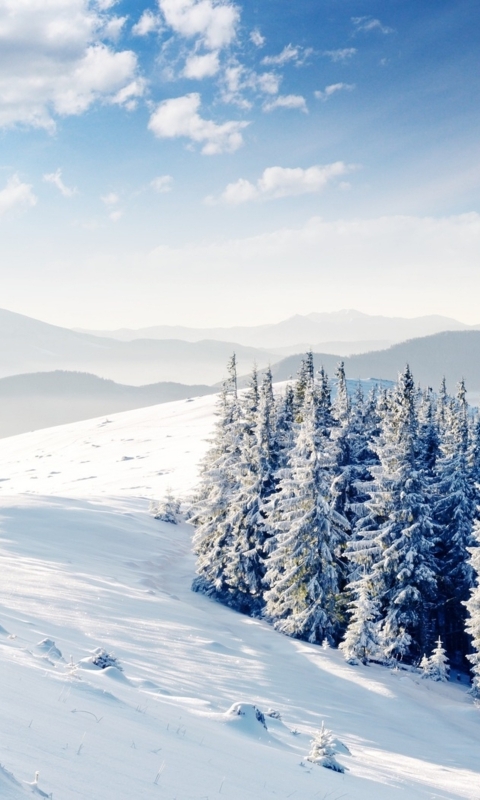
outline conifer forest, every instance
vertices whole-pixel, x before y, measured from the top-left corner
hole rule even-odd
[[[409,664],[427,666],[449,663],[472,673],[473,693],[480,696],[480,415],[468,405],[463,380],[451,396],[444,381],[437,391],[418,387],[408,365],[391,388],[376,386],[365,396],[361,383],[350,393],[342,362],[331,382],[323,369],[315,373],[312,354],[307,352],[296,380],[288,381],[280,393],[274,392],[270,370],[260,377],[254,370],[247,390],[238,391],[235,356],[218,402],[215,432],[203,467],[201,483],[189,515],[194,526],[197,575],[192,588],[241,612],[266,619],[281,633],[310,642],[339,647],[349,663]]]

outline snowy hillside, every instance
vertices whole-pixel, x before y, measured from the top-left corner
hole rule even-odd
[[[380,800],[480,799],[480,715],[461,683],[435,684],[408,673],[375,666],[347,666],[340,653],[286,638],[264,623],[240,615],[190,591],[194,569],[189,526],[161,523],[149,515],[149,499],[161,498],[169,487],[179,497],[192,491],[212,427],[215,398],[205,396],[3,439],[0,452],[0,797],[7,800],[52,795],[55,800],[154,800],[205,800],[220,796],[229,800],[264,800],[268,798]],[[337,739],[337,759],[347,770],[343,775],[306,761],[312,734],[324,722]],[[91,660],[97,647],[115,655],[122,669],[94,667]]]

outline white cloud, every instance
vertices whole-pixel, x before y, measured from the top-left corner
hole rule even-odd
[[[55,128],[55,115],[81,114],[97,101],[108,102],[125,86],[138,78],[138,65],[135,53],[128,50],[116,50],[114,46],[105,44],[102,40],[118,36],[124,24],[124,18],[109,15],[108,10],[115,4],[104,2],[95,4],[89,0],[52,0],[46,3],[39,0],[0,0],[0,11],[0,126],[11,126],[19,123],[51,130]]]
[[[341,62],[345,62],[354,56],[357,52],[356,48],[350,47],[352,48],[346,48],[331,50],[324,51],[323,55],[329,57],[334,63]]]
[[[137,36],[145,36],[154,32],[159,32],[162,28],[162,21],[159,15],[155,14],[150,10],[145,10],[139,20],[132,28],[132,33]]]
[[[299,57],[300,53],[300,49],[298,47],[294,47],[292,44],[288,44],[282,51],[281,53],[275,56],[267,56],[263,58],[262,63],[266,65],[282,65],[290,61],[297,61]]]
[[[123,213],[125,213],[121,210],[114,210],[116,211],[112,211],[109,215],[109,217],[111,221],[116,223],[117,222],[123,217]]]
[[[207,48],[214,50],[220,49],[230,44],[236,36],[236,29],[240,16],[238,8],[234,4],[217,0],[158,0],[159,6],[164,16],[166,23],[178,34],[187,38],[199,38]]]
[[[250,32],[250,41],[257,47],[263,47],[267,39],[261,34],[259,29],[256,28]]]
[[[211,120],[203,119],[198,113],[201,103],[200,94],[192,93],[184,96],[163,101],[151,115],[148,127],[158,138],[168,138],[185,137],[195,142],[203,144],[202,153],[208,155],[226,152],[233,152],[243,145],[243,139],[241,132],[249,123],[236,121],[229,121],[222,124],[218,124]]]
[[[59,167],[54,173],[44,174],[43,176],[43,180],[54,185],[61,193],[65,198],[71,198],[79,192],[76,187],[71,188],[65,185],[62,178],[62,171]]]
[[[169,175],[163,175],[155,178],[151,181],[150,186],[158,193],[169,193],[172,189],[173,181],[173,177]]]
[[[114,206],[118,203],[120,199],[118,195],[113,192],[111,192],[106,195],[101,197],[102,202],[108,207],[110,207]]]
[[[26,208],[34,206],[37,202],[37,199],[33,192],[31,185],[22,182],[18,176],[14,174],[8,181],[4,189],[0,191],[0,216],[15,208]]]
[[[268,112],[272,111],[277,108],[294,109],[298,109],[305,113],[308,113],[306,102],[304,97],[299,95],[280,95],[273,100],[264,104],[263,109]]]
[[[393,32],[393,29],[389,27],[382,24],[380,20],[366,16],[359,17],[352,17],[352,21],[355,26],[357,31],[369,32],[375,30],[377,30],[384,34],[389,34]]]
[[[315,91],[314,94],[317,99],[326,100],[334,94],[340,91],[351,91],[355,88],[355,84],[348,84],[340,82],[340,83],[333,84],[326,86],[323,91]]]
[[[229,66],[225,69],[223,77],[225,87],[223,92],[222,99],[226,102],[234,103],[243,108],[251,108],[251,102],[245,98],[244,92],[253,92],[262,95],[274,95],[278,93],[281,81],[281,76],[273,72],[268,72],[258,73],[239,64]]]
[[[108,20],[103,29],[103,34],[105,37],[114,41],[117,41],[121,34],[127,20],[127,16],[119,17],[115,16]]]
[[[298,168],[285,168],[277,166],[267,168],[255,184],[245,179],[241,179],[234,183],[229,184],[221,195],[221,199],[224,203],[235,205],[254,200],[279,198],[317,192],[321,191],[330,182],[337,177],[344,175],[352,171],[355,168],[340,161],[325,165],[316,165],[306,169]]]
[[[119,0],[96,0],[97,7],[101,10],[107,10],[111,8],[119,2]]]
[[[220,67],[218,53],[216,51],[203,55],[199,55],[193,54],[188,57],[183,71],[183,75],[188,78],[201,80],[206,77],[211,77],[218,73]]]

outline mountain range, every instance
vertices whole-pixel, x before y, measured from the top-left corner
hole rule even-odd
[[[342,346],[347,344],[352,352],[362,352],[369,349],[379,349],[407,339],[435,334],[444,331],[478,329],[479,326],[470,326],[451,318],[438,315],[431,315],[412,318],[373,316],[352,309],[335,312],[313,313],[306,315],[296,315],[278,323],[256,326],[219,327],[202,329],[177,326],[160,325],[136,330],[126,328],[107,331],[88,331],[98,336],[105,336],[124,341],[146,338],[153,339],[179,339],[196,343],[204,339],[234,342],[247,346],[276,351],[295,348],[298,353],[310,347],[317,352],[334,352],[347,354]],[[355,343],[361,347],[360,351],[355,349]]]

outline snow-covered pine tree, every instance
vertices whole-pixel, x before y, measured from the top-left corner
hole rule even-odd
[[[313,354],[311,350],[309,350],[302,359],[295,383],[294,392],[294,404],[295,420],[300,421],[302,417],[302,410],[305,400],[307,388],[314,379],[314,365]]]
[[[439,598],[437,606],[437,628],[441,630],[449,651],[459,663],[465,648],[464,634],[465,624],[465,602],[468,598],[474,579],[472,567],[468,560],[468,547],[472,545],[472,530],[479,497],[473,478],[469,457],[469,422],[464,381],[459,384],[456,401],[450,404],[444,438],[441,447],[443,454],[438,462],[437,473],[436,501],[434,508],[434,517],[437,528],[437,558],[439,566]]]
[[[305,394],[302,421],[299,425],[298,439],[291,455],[289,467],[284,472],[270,507],[270,524],[274,537],[272,549],[268,558],[265,580],[267,586],[265,614],[277,629],[291,636],[319,643],[326,637],[333,638],[337,630],[336,607],[336,596],[338,592],[338,564],[336,552],[345,536],[346,522],[342,530],[339,516],[332,512],[328,478],[325,467],[324,439],[319,433],[317,417],[318,403],[313,380],[309,381]]]
[[[287,383],[284,395],[279,397],[275,404],[275,435],[276,465],[278,470],[285,468],[288,463],[291,451],[294,445],[296,427],[295,418],[295,400],[294,389],[291,383]]]
[[[383,401],[381,432],[378,440],[374,446],[380,460],[380,468],[373,469],[374,477],[370,491],[371,499],[367,504],[369,513],[365,518],[358,538],[350,549],[350,557],[364,572],[358,577],[368,581],[371,599],[380,603],[382,621],[380,631],[383,653],[386,658],[413,657],[420,654],[430,642],[431,612],[436,590],[436,566],[433,554],[433,528],[423,472],[417,462],[418,430],[415,402],[415,385],[408,365],[401,375],[393,392]],[[354,615],[349,627],[357,623]]]
[[[315,733],[311,743],[311,749],[307,757],[307,760],[329,769],[342,773],[345,771],[345,767],[338,762],[335,757],[336,751],[333,734],[330,730],[326,729],[323,720],[321,730]]]
[[[351,621],[348,627],[343,640],[339,646],[347,662],[354,665],[360,662],[366,664],[370,660],[379,658],[379,601],[371,597],[371,589],[367,577],[363,577],[347,587],[354,598],[351,602]]]
[[[442,643],[440,636],[439,636],[432,654],[428,660],[429,664],[429,672],[428,677],[432,680],[442,682],[448,681],[449,671],[448,657]]]
[[[217,404],[215,429],[210,448],[203,463],[201,478],[196,500],[189,514],[189,519],[196,528],[193,540],[194,550],[197,556],[196,570],[197,574],[192,586],[193,590],[201,592],[225,602],[229,599],[229,590],[225,580],[225,569],[233,534],[230,513],[230,501],[233,494],[238,490],[239,478],[238,467],[241,455],[241,439],[240,412],[238,399],[235,355],[229,363],[229,380],[225,382]]]
[[[470,597],[465,603],[468,613],[466,629],[471,638],[471,648],[474,650],[466,656],[472,665],[472,693],[476,699],[480,700],[480,523],[477,519],[475,523],[473,533],[474,545],[469,548],[470,557],[469,562],[475,576],[475,581],[474,586],[471,590]]]
[[[256,371],[252,375],[251,384],[244,401],[245,410],[243,431],[238,466],[239,476],[235,491],[231,494],[227,516],[231,531],[223,578],[229,592],[228,604],[243,612],[259,614],[263,605],[263,590],[265,543],[269,532],[266,522],[266,503],[275,488],[274,480],[276,461],[274,426],[274,403],[271,371],[267,370],[259,392]]]

